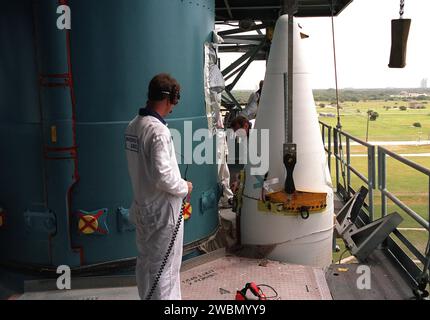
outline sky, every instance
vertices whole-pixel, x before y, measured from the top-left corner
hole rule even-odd
[[[422,79],[429,78],[430,85],[430,0],[406,0],[404,18],[412,19],[411,29],[409,35],[407,58],[407,66],[403,69],[392,69],[388,68],[391,46],[391,19],[399,19],[399,0],[354,0],[335,20],[336,49],[338,72],[339,88],[413,88],[420,87]],[[314,89],[335,88],[331,18],[297,18],[296,20],[303,26],[306,33],[310,35],[307,46],[309,51],[307,55],[312,58],[308,61],[312,72],[312,85]],[[253,90],[257,88],[259,80],[264,79],[265,69],[265,62],[260,61],[253,63],[234,89],[241,90]],[[221,62],[224,67],[234,60],[238,56],[233,54],[221,54]]]

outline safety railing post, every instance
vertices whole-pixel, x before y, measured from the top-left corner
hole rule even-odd
[[[378,147],[378,186],[381,193],[381,216],[384,217],[387,215],[387,200],[385,192],[386,190],[386,154],[384,153],[380,147]]]
[[[322,140],[325,148],[325,124],[321,123],[322,127],[321,128]]]
[[[348,197],[350,197],[351,175],[351,169],[350,171],[351,163],[350,144],[350,139],[347,135],[346,137],[346,144],[347,162],[347,185],[345,186]]]
[[[428,271],[430,264],[430,240],[429,242],[430,224],[430,170],[423,166],[393,152],[383,147],[378,146],[378,185],[381,195],[381,207],[382,217],[387,216],[387,200],[389,199],[391,203],[399,208],[407,215],[427,230],[427,245],[424,256],[421,252],[409,237],[398,230],[394,232],[395,237],[405,246],[405,249],[393,245],[394,242],[387,239],[385,243],[389,248],[401,266],[413,280],[413,286],[417,288],[428,285]],[[427,176],[428,180],[428,221],[422,215],[411,208],[394,194],[388,190],[387,181],[387,156],[391,161],[401,163]],[[417,261],[423,264],[422,270],[418,265]]]
[[[332,131],[332,127],[328,127],[328,165],[330,173],[331,173],[331,165],[332,151],[332,147],[331,143],[332,141],[331,137]]]
[[[368,192],[369,202],[369,215],[370,221],[374,221],[374,190],[376,185],[375,178],[376,173],[375,172],[375,164],[376,166],[375,159],[375,147],[373,146],[368,146],[368,186],[369,194]]]

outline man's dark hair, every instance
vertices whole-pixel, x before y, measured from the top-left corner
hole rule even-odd
[[[173,102],[179,100],[180,86],[177,80],[172,77],[169,74],[164,73],[156,75],[151,81],[149,85],[148,92],[148,101],[161,101],[165,99],[169,99]]]
[[[249,128],[251,128],[251,124],[247,118],[243,116],[238,116],[234,119],[233,119],[230,126],[231,126],[231,128],[239,127],[240,128],[244,128],[245,124],[248,124],[249,126]]]

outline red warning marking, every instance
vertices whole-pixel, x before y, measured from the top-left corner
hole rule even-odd
[[[82,234],[88,228],[95,232],[98,232],[102,234],[106,234],[109,233],[105,230],[99,227],[95,227],[93,222],[98,222],[98,218],[99,218],[104,214],[104,210],[100,210],[96,215],[92,215],[88,214],[87,215],[80,213],[79,214],[80,220],[85,223],[84,224],[79,230]]]

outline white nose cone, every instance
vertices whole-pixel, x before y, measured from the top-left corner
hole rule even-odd
[[[257,199],[261,198],[261,188],[256,187],[259,183],[257,177],[251,175],[251,166],[246,167],[246,179],[241,216],[241,230],[242,244],[247,245],[272,246],[276,248],[270,253],[269,258],[291,263],[324,267],[329,266],[332,262],[333,217],[334,213],[333,196],[333,191],[312,91],[309,82],[309,75],[305,56],[302,48],[306,40],[301,37],[301,28],[295,23],[294,30],[294,57],[293,134],[293,140],[297,147],[297,164],[294,171],[295,186],[298,191],[327,193],[327,205],[326,210],[310,214],[309,219],[305,220],[299,215],[283,215],[259,211]],[[271,187],[277,191],[283,190],[286,176],[286,172],[283,160],[283,146],[285,142],[284,89],[284,74],[288,72],[288,15],[283,15],[277,22],[268,63],[265,81],[257,117],[255,129],[270,129],[270,167],[267,180],[278,178],[280,183]]]

